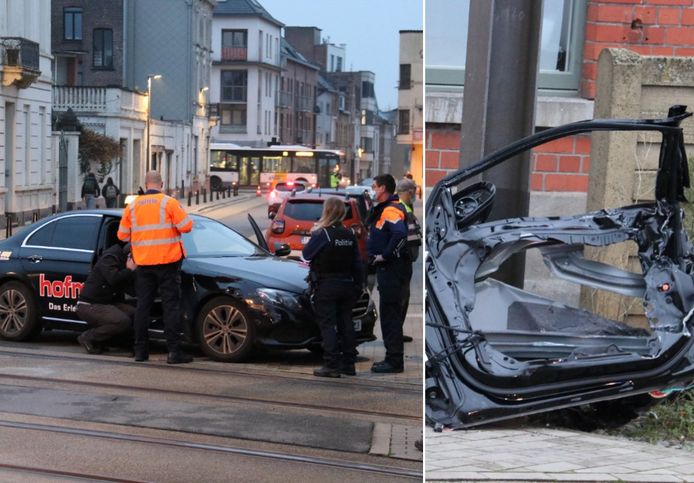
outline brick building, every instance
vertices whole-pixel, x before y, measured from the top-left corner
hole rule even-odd
[[[593,104],[598,57],[603,48],[624,47],[643,55],[694,56],[694,0],[574,0],[570,2],[545,2],[536,112],[536,130],[593,117]],[[426,182],[431,187],[444,176],[458,168],[462,111],[462,82],[464,78],[464,64],[454,58],[455,52],[445,52],[446,44],[456,40],[446,33],[446,17],[467,16],[466,12],[451,9],[462,9],[462,3],[443,1],[427,3]],[[567,205],[570,211],[578,212],[584,209],[590,169],[590,137],[579,136],[574,139],[544,145],[543,150],[534,152],[531,167],[531,208],[549,202]],[[455,32],[459,43],[467,34],[466,26]],[[653,115],[665,115],[670,104],[664,103],[662,112]],[[552,26],[560,25],[554,37]],[[458,52],[462,46],[454,44]]]

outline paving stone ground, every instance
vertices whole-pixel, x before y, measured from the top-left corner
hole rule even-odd
[[[425,481],[531,482],[550,481],[585,482],[694,482],[694,452],[637,442],[615,437],[591,434],[574,431],[542,428],[461,430],[438,433],[428,426],[425,430]]]

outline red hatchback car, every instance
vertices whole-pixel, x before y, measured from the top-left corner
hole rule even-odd
[[[363,260],[367,261],[366,248],[367,231],[365,227],[365,217],[360,209],[359,202],[354,195],[332,191],[328,192],[313,191],[309,192],[296,193],[292,196],[284,199],[275,217],[267,231],[266,238],[269,248],[273,251],[276,243],[288,244],[292,251],[290,256],[301,257],[301,251],[310,238],[311,229],[321,216],[324,202],[328,197],[338,197],[343,199],[347,210],[343,225],[347,228],[351,229],[357,238],[360,252]]]

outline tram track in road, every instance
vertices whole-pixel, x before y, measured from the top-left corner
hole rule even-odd
[[[59,386],[64,385],[94,389],[106,389],[142,393],[151,397],[157,394],[195,399],[203,399],[207,401],[222,401],[232,403],[246,403],[263,404],[284,408],[304,410],[314,413],[331,413],[344,416],[346,414],[363,416],[364,417],[403,423],[421,423],[421,416],[404,415],[394,414],[390,412],[365,410],[351,407],[329,406],[324,405],[272,400],[261,398],[225,395],[203,394],[195,392],[156,388],[149,386],[126,385],[67,379],[23,375],[7,374],[0,372],[0,381],[22,381]]]
[[[213,379],[207,386],[201,382],[197,384],[198,390],[191,390],[196,387],[181,383],[179,388],[164,387],[161,377],[153,383],[133,384],[131,375],[127,371],[136,363],[114,361],[97,358],[91,360],[76,356],[62,356],[4,351],[0,349],[0,355],[14,357],[83,363],[87,362],[99,373],[96,364],[107,362],[106,366],[114,364],[127,369],[119,374],[114,374],[112,382],[95,379],[77,368],[72,376],[66,371],[56,371],[50,375],[19,373],[15,369],[0,368],[0,383],[10,386],[45,388],[49,386],[55,389],[69,388],[90,392],[131,393],[155,399],[158,395],[166,399],[180,399],[203,402],[207,404],[248,404],[268,406],[270,410],[277,407],[316,414],[323,414],[343,417],[347,414],[354,418],[376,421],[385,421],[393,424],[420,425],[422,420],[419,411],[412,413],[398,412],[388,408],[361,408],[356,400],[351,404],[352,398],[343,399],[343,405],[328,401],[307,402],[300,399],[293,400],[281,390],[259,395],[254,391],[246,394],[231,394],[208,392],[210,387],[223,392],[231,390],[235,387],[249,386],[246,382],[237,384],[222,379],[217,386]],[[208,378],[223,378],[229,375],[228,371],[207,371],[203,368],[160,366],[152,364],[143,365],[139,363],[138,368],[165,372],[178,378],[183,370],[190,378],[190,371],[195,375],[203,374]],[[323,380],[301,379],[301,384],[325,389]],[[258,375],[234,372],[234,377],[255,380]],[[367,391],[361,394],[366,398],[371,393]],[[281,378],[282,383],[287,384],[286,378]],[[349,389],[343,384],[341,390]],[[277,387],[278,382],[269,385]],[[315,396],[316,391],[308,389]],[[125,382],[113,382],[119,379]],[[146,377],[142,380],[153,380]]]
[[[28,466],[4,464],[0,463],[0,472],[8,472],[30,476],[63,479],[69,479],[74,481],[78,481],[82,480],[87,481],[129,483],[147,483],[146,480],[131,480],[119,478],[112,478],[104,476],[70,471],[61,471],[53,469],[34,466]]]
[[[0,419],[0,427],[18,430],[43,432],[77,436],[84,438],[97,438],[128,443],[132,443],[224,454],[275,461],[277,462],[304,465],[315,465],[338,470],[365,473],[375,475],[421,480],[422,476],[422,470],[413,469],[400,465],[381,465],[370,463],[300,454],[256,449],[246,447],[223,444],[206,443],[130,434],[113,431],[87,429],[75,426],[56,425],[22,422]],[[51,469],[14,465],[0,465],[0,469],[39,473],[45,476],[53,475],[62,477],[91,478],[97,481],[124,481],[128,482],[134,480],[110,479],[106,477],[59,471]]]
[[[83,362],[90,362],[131,367],[146,367],[156,369],[186,371],[191,373],[224,374],[267,379],[292,380],[307,382],[312,385],[341,387],[348,386],[354,386],[366,390],[381,391],[385,389],[394,394],[413,395],[421,394],[421,385],[412,383],[375,380],[364,380],[357,377],[342,378],[338,380],[322,378],[320,379],[310,375],[286,372],[280,372],[270,369],[264,370],[244,368],[233,369],[234,363],[217,363],[221,368],[195,367],[190,365],[173,367],[165,364],[164,359],[160,365],[155,362],[144,363],[117,359],[118,356],[110,356],[80,355],[69,353],[61,354],[40,352],[33,350],[20,350],[3,348],[0,340],[0,355],[58,360],[67,360]]]

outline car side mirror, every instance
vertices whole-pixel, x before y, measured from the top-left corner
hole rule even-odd
[[[274,219],[276,216],[276,212],[272,211],[268,213],[268,218],[270,219]]]
[[[275,253],[274,251],[275,256],[285,256],[290,254],[291,252],[291,248],[289,244],[276,242],[274,245]]]

